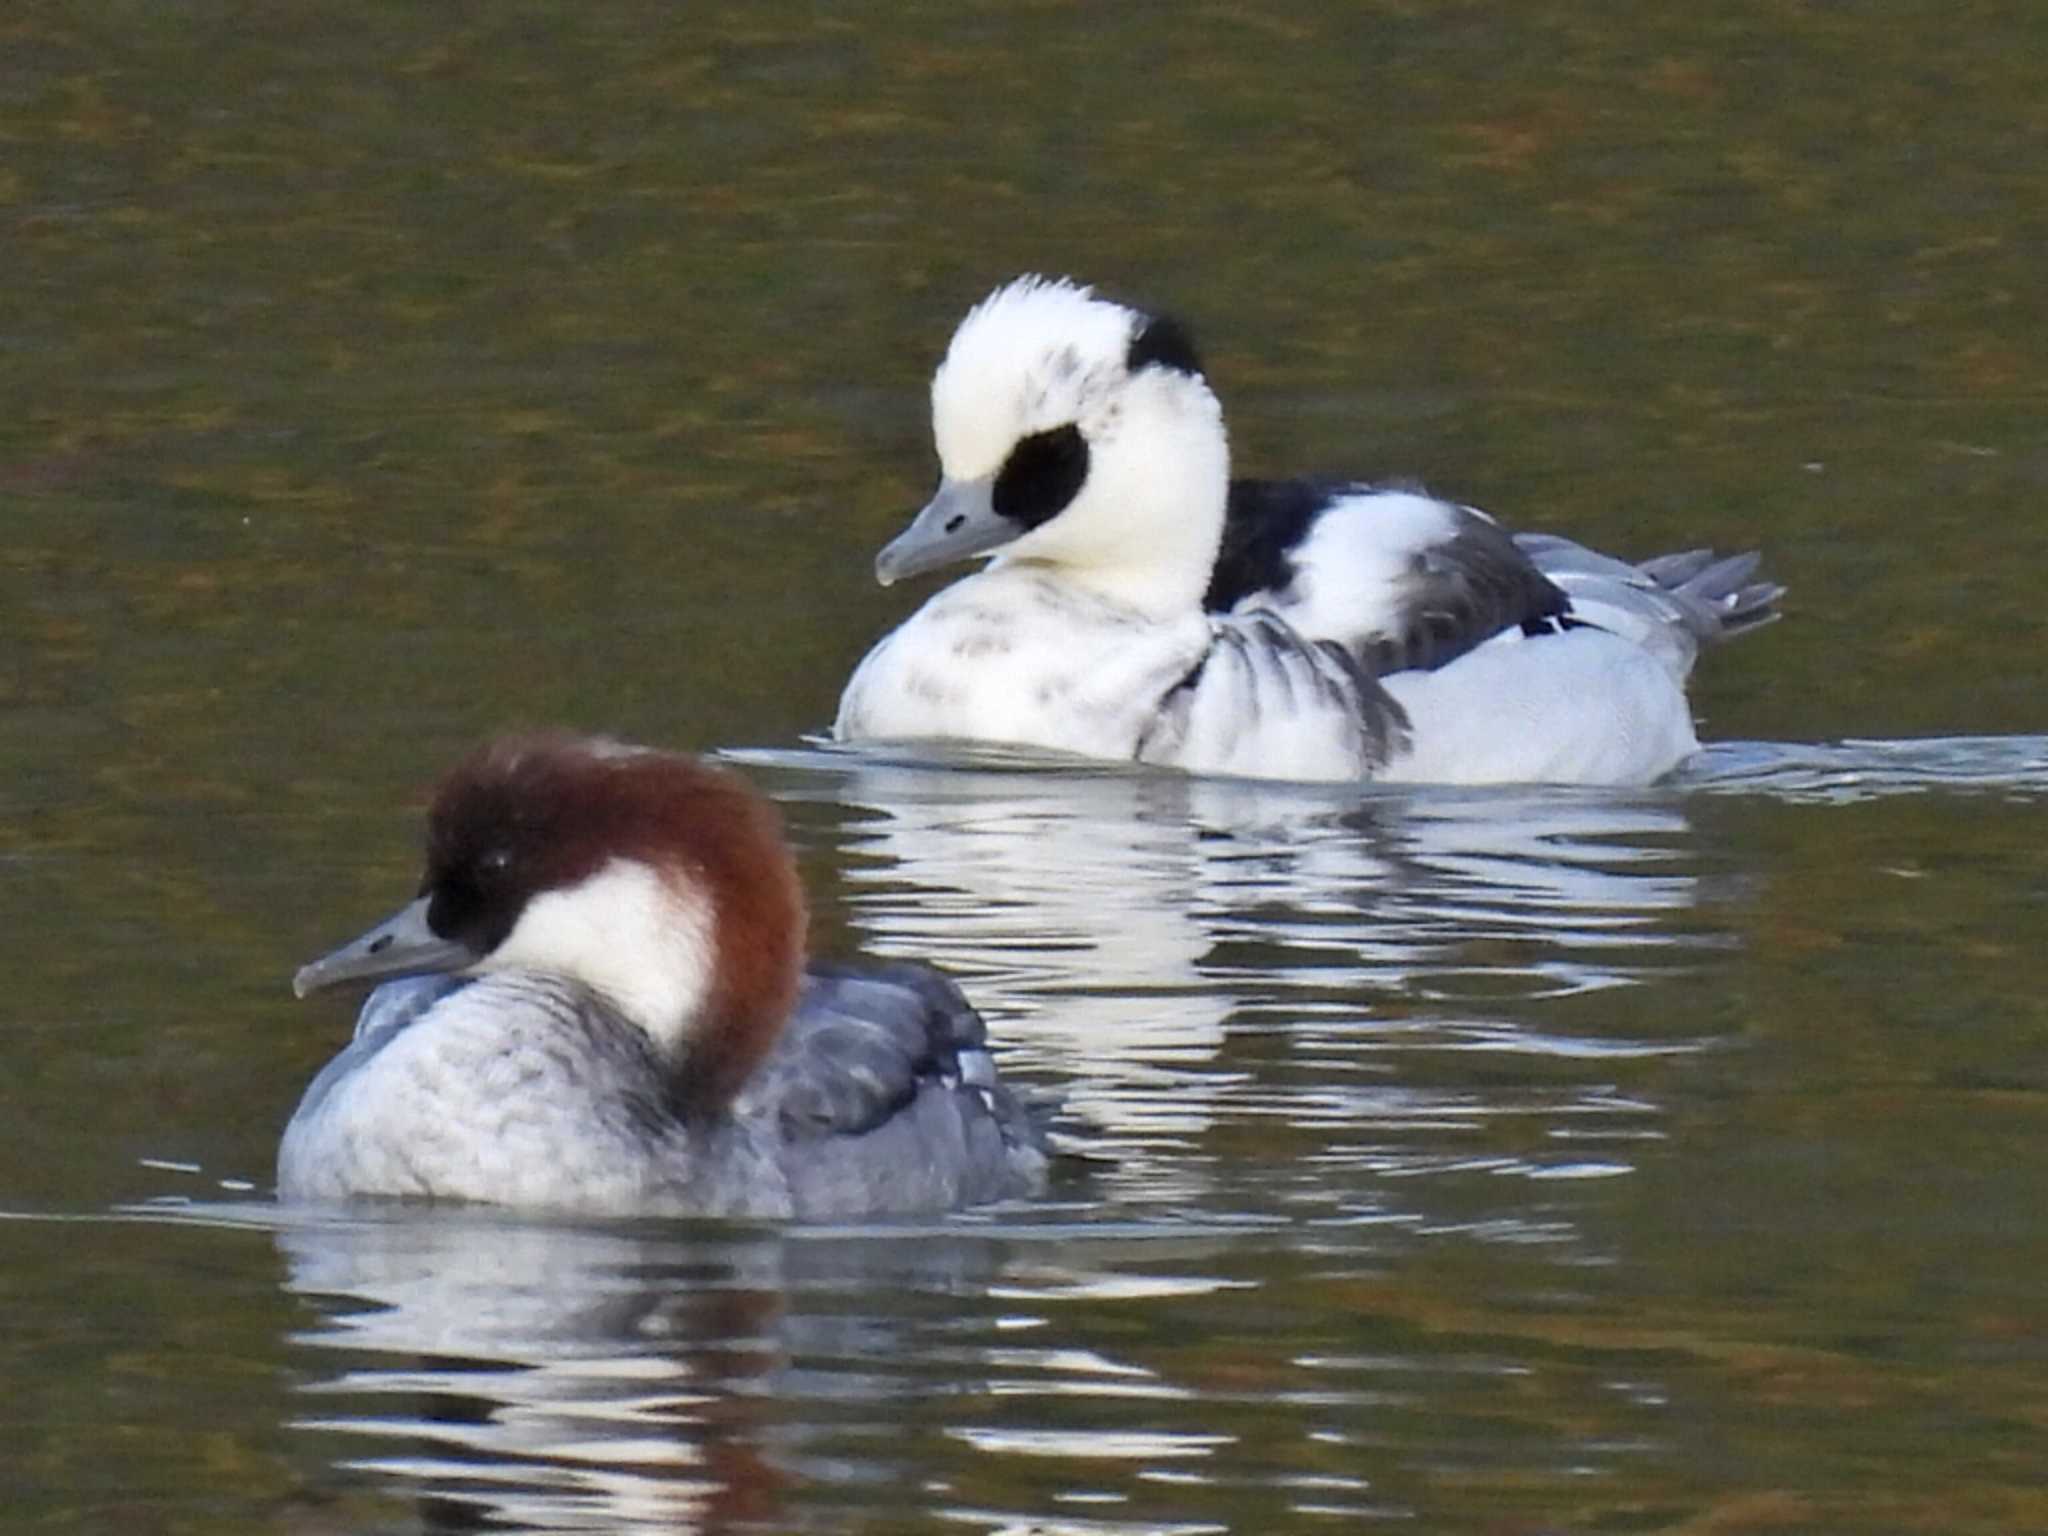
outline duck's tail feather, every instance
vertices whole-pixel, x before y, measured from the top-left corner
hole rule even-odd
[[[1778,583],[1753,580],[1762,556],[1754,551],[1723,557],[1706,548],[1660,555],[1637,564],[1608,556],[1553,534],[1521,534],[1515,542],[1543,574],[1570,596],[1573,617],[1629,638],[1661,658],[1681,679],[1689,673],[1701,646],[1721,643],[1779,618],[1777,604],[1786,589]]]
[[[1776,605],[1787,589],[1777,582],[1752,580],[1762,560],[1761,552],[1753,550],[1724,557],[1704,548],[1654,557],[1641,563],[1641,569],[1668,591],[1683,598],[1690,607],[1703,607],[1712,617],[1713,629],[1700,635],[1705,641],[1725,641],[1769,624],[1783,616]]]

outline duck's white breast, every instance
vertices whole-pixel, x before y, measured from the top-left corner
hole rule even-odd
[[[1210,641],[1210,624],[1198,611],[1167,621],[1155,620],[1025,568],[999,567],[944,589],[871,651],[855,672],[842,697],[834,732],[842,740],[964,739],[1029,746],[1113,759],[1132,759],[1162,700],[1205,657]]]

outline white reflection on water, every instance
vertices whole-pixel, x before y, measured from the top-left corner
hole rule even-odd
[[[1616,1165],[1610,1143],[1648,1134],[1638,1122],[1655,1106],[1614,1091],[1608,1071],[1617,1060],[1698,1049],[1657,1024],[1577,1033],[1529,1010],[1673,974],[1729,941],[1695,912],[1703,883],[1683,796],[1542,790],[1365,792],[1014,762],[929,765],[823,753],[746,755],[782,799],[831,808],[842,913],[869,952],[923,959],[954,972],[989,1017],[1011,1064],[1056,1080],[1068,1113],[1091,1129],[1152,1201],[1210,1203],[1220,1171],[1200,1147],[1217,1127],[1254,1118],[1331,1130],[1361,1173],[1464,1166],[1456,1133],[1494,1115],[1532,1115],[1581,1135],[1593,1121],[1610,1152],[1527,1162],[1532,1174],[1584,1176]],[[1469,1067],[1443,1071],[1445,1057],[1525,1059],[1542,1086],[1474,1088]]]
[[[1102,1349],[1033,1342],[1060,1312],[1252,1288],[1247,1280],[1153,1271],[1222,1257],[1233,1239],[1181,1228],[1144,1234],[951,1222],[917,1228],[762,1230],[715,1223],[559,1224],[473,1208],[398,1206],[305,1216],[271,1206],[197,1207],[161,1204],[133,1214],[192,1224],[268,1228],[286,1262],[286,1286],[318,1315],[290,1340],[312,1363],[293,1428],[336,1440],[335,1466],[415,1503],[431,1528],[473,1529],[479,1519],[547,1531],[713,1530],[760,1520],[773,1530],[800,1524],[805,1497],[901,1486],[908,1463],[930,1464],[935,1440],[1006,1455],[1025,1454],[1031,1430],[1003,1420],[1054,1400],[1184,1402],[1195,1393]],[[1068,1430],[1054,1455],[1126,1462],[1137,1476],[1215,1436],[1141,1434],[1115,1422]]]
[[[787,1235],[728,1226],[666,1223],[592,1227],[448,1207],[278,1222],[274,1236],[288,1264],[287,1288],[315,1302],[324,1316],[292,1341],[343,1362],[303,1386],[308,1406],[294,1427],[348,1437],[337,1465],[409,1494],[425,1508],[448,1505],[533,1530],[695,1530],[770,1515],[791,1481],[877,1481],[893,1474],[887,1446],[865,1467],[839,1449],[816,1453],[804,1442],[852,1403],[867,1411],[917,1398],[929,1385],[888,1365],[917,1319],[915,1299],[984,1290],[1001,1263],[1000,1246],[969,1232],[902,1232],[887,1238]],[[948,1363],[971,1376],[992,1367],[969,1349]],[[784,1399],[805,1405],[794,1424],[781,1409]],[[1067,1359],[1047,1368],[1071,1377],[1078,1367]]]
[[[604,1530],[633,1525],[691,1530],[746,1468],[747,1457],[722,1456],[719,1418],[732,1404],[705,1391],[707,1348],[734,1362],[775,1352],[763,1331],[776,1303],[773,1244],[714,1243],[696,1266],[697,1286],[671,1293],[642,1273],[674,1245],[625,1234],[569,1230],[462,1211],[286,1227],[277,1233],[293,1292],[343,1303],[293,1342],[350,1355],[350,1364],[305,1386],[310,1405],[295,1427],[346,1434],[355,1442],[337,1464],[410,1492],[424,1503],[448,1501],[518,1525],[555,1530]]]
[[[1001,988],[1027,984],[1039,995],[1073,993],[1081,1004],[1045,1026],[1055,1040],[1138,1061],[1208,1059],[1224,1020],[1246,1005],[1299,1007],[1379,996],[1451,1000],[1481,989],[1520,997],[1557,996],[1628,983],[1675,941],[1662,920],[1697,899],[1683,799],[1670,795],[1605,795],[1546,790],[1345,793],[1164,775],[965,772],[873,764],[846,771],[832,790],[854,814],[845,849],[848,913],[879,952],[919,956]],[[1163,1019],[1162,996],[1181,1006]]]
[[[1715,792],[1762,795],[1794,802],[1845,803],[1902,794],[1981,791],[2032,797],[2048,794],[2048,735],[1938,737],[1891,740],[1849,740],[1838,743],[1729,742],[1714,745],[1688,768],[1686,786]]]

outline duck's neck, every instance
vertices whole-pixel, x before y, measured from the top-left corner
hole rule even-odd
[[[1089,478],[1081,497],[1066,513],[1016,543],[1016,555],[1056,565],[1063,578],[1154,621],[1170,621],[1201,610],[1225,529],[1230,463],[1228,443],[1217,400],[1198,377],[1147,374],[1126,394],[1126,418],[1098,429]]]
[[[714,886],[715,940],[706,990],[683,1031],[678,1061],[688,1107],[700,1118],[722,1117],[745,1083],[774,1050],[795,1007],[803,975],[807,916],[793,861],[779,845],[774,858],[739,864],[708,863],[699,873]]]

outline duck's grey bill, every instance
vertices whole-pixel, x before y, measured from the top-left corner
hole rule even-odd
[[[467,946],[434,935],[427,922],[428,897],[421,897],[356,939],[299,969],[293,980],[293,991],[300,999],[318,990],[352,981],[375,980],[396,976],[453,972],[467,968],[481,958]]]
[[[984,479],[960,482],[943,481],[935,495],[899,536],[882,549],[875,560],[876,579],[883,586],[998,548],[1019,536],[1025,530],[995,512],[992,503],[992,480]]]

